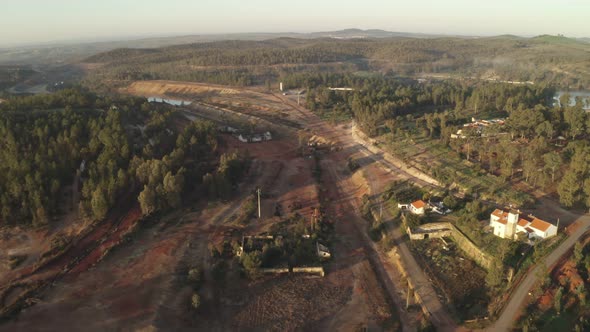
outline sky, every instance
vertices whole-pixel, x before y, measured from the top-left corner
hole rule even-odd
[[[310,32],[339,30],[347,28],[378,29],[400,32],[406,32],[485,36],[507,34],[530,36],[545,34],[563,34],[570,37],[590,37],[590,0],[355,0],[292,0],[105,0],[0,0],[0,47],[29,44],[74,41],[116,40],[157,36],[254,32]]]

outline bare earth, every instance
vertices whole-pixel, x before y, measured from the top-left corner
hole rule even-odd
[[[76,330],[93,331],[116,330],[188,330],[220,331],[257,329],[280,331],[305,330],[356,331],[360,328],[414,331],[423,313],[404,310],[408,280],[420,296],[433,324],[442,331],[459,329],[444,308],[424,273],[406,246],[399,228],[391,231],[397,247],[385,254],[369,239],[366,231],[367,223],[359,213],[363,195],[379,195],[390,181],[409,180],[423,186],[439,186],[435,180],[374,148],[369,140],[354,132],[351,124],[334,126],[324,122],[311,112],[297,105],[296,98],[243,89],[193,83],[161,81],[135,82],[123,91],[134,95],[172,97],[190,101],[205,101],[206,105],[191,105],[186,111],[196,115],[210,107],[230,107],[232,112],[245,113],[280,132],[278,140],[257,144],[241,143],[229,136],[224,136],[219,152],[237,150],[248,153],[255,159],[235,198],[229,203],[209,203],[198,195],[190,198],[185,208],[151,223],[141,224],[134,207],[121,211],[75,242],[74,250],[35,271],[31,268],[42,251],[48,247],[44,234],[22,230],[3,230],[0,245],[4,250],[28,250],[32,257],[15,271],[0,270],[1,292],[12,282],[48,282],[48,286],[35,295],[34,304],[13,319],[0,325],[1,331]],[[197,265],[206,266],[211,261],[207,244],[230,240],[234,231],[253,234],[266,230],[279,219],[272,214],[277,203],[291,213],[290,207],[308,220],[322,200],[329,219],[334,222],[337,240],[332,249],[334,258],[326,265],[326,278],[295,276],[266,277],[253,283],[239,277],[234,284],[218,287],[209,273],[205,273],[205,285],[202,291],[203,309],[196,313],[189,306],[192,288],[185,283],[186,268]],[[264,219],[244,226],[230,224],[242,203],[257,186],[267,194],[262,207]],[[317,136],[336,149],[320,153],[321,176],[319,184],[311,173],[315,161],[298,154],[300,127],[310,136]],[[508,330],[536,276],[535,270],[529,274],[511,298],[502,316],[494,326],[495,330]],[[584,217],[578,220],[584,223],[548,259],[548,266],[557,261],[590,226],[590,219]],[[351,175],[346,165],[349,156],[361,161],[362,169]],[[60,229],[67,230],[77,223],[75,218],[65,220]],[[2,306],[17,296],[4,293]],[[125,236],[127,230],[135,230],[128,241]],[[80,255],[84,258],[71,265],[72,259]],[[207,112],[207,116],[215,118],[215,112]],[[74,239],[81,233],[72,231]]]

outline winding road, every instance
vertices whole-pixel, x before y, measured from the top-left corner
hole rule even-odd
[[[590,216],[585,215],[575,221],[580,225],[570,236],[548,255],[545,258],[545,265],[541,265],[537,264],[534,268],[530,270],[526,276],[512,293],[508,303],[500,316],[492,326],[487,329],[490,331],[508,331],[511,329],[519,315],[527,297],[529,296],[528,294],[538,280],[538,276],[541,268],[545,267],[550,269],[567,253],[574,247],[575,243],[583,237],[590,229]]]

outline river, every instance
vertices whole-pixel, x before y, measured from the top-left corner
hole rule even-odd
[[[189,101],[187,101],[175,99],[162,98],[156,97],[149,97],[147,102],[152,102],[165,103],[176,106],[184,106],[189,105],[192,103]]]
[[[554,97],[555,103],[554,101],[554,105],[559,105],[560,107],[560,97],[566,93],[570,95],[570,106],[571,106],[575,105],[577,97],[581,97],[585,102],[583,108],[586,110],[590,110],[590,91],[558,91]]]

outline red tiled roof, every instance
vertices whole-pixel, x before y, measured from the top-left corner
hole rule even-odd
[[[518,222],[518,226],[525,227],[530,223],[528,220],[521,218],[520,218]]]
[[[500,218],[496,221],[502,224],[507,224],[507,219],[508,213],[499,209],[497,209],[491,214],[498,218]]]
[[[425,202],[421,200],[417,200],[417,201],[411,203],[412,206],[417,209],[423,208],[425,206]]]
[[[530,227],[541,231],[544,232],[549,228],[552,224],[549,223],[544,221],[537,218],[534,218],[534,219],[531,224]]]
[[[529,233],[533,233],[534,232],[530,227],[526,227],[525,230]]]
[[[499,218],[505,217],[507,214],[507,213],[499,209],[497,209],[492,212],[493,215]]]

